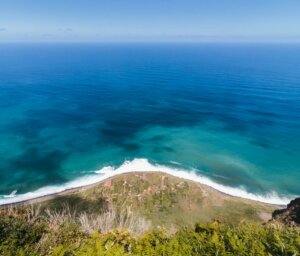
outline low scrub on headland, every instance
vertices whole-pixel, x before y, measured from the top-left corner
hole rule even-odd
[[[183,227],[176,231],[171,231],[165,228],[159,227],[151,228],[151,223],[142,217],[137,215],[127,209],[119,211],[111,209],[98,215],[83,212],[77,213],[72,210],[66,205],[58,210],[48,209],[42,210],[38,207],[10,208],[2,210],[0,216],[0,255],[6,256],[11,255],[92,255],[170,255],[254,255],[282,255],[287,256],[300,255],[300,230],[296,228],[289,228],[275,223],[262,225],[256,223],[242,222],[236,225],[223,224],[217,221],[207,224],[198,223],[193,226]]]
[[[151,222],[153,226],[163,226],[175,230],[181,227],[194,225],[197,222],[209,223],[216,219],[223,223],[232,224],[238,224],[241,220],[261,223],[272,218],[271,214],[277,208],[274,206],[240,198],[229,196],[202,184],[172,176],[164,173],[130,173],[116,176],[93,186],[80,189],[61,194],[42,202],[41,208],[60,209],[62,205],[68,204],[70,208],[78,213],[84,212],[90,214],[98,214],[111,209],[115,209],[120,212],[125,209],[145,218]]]
[[[300,256],[300,234],[298,222],[299,208],[298,201],[294,201],[285,209],[277,210],[273,215],[273,220],[269,222],[276,207],[269,205],[226,195],[204,185],[175,177],[162,173],[137,173],[117,176],[95,185],[69,191],[55,196],[31,201],[32,205],[17,205],[0,209],[0,255],[7,256],[36,256],[45,255],[66,256],[79,255],[90,256],[97,255],[101,256],[136,255],[184,256],[195,255],[254,255],[267,255]]]

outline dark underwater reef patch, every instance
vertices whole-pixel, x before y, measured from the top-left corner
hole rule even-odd
[[[267,149],[274,148],[274,147],[271,142],[271,141],[268,140],[264,138],[255,138],[257,139],[250,140],[250,143],[257,146]]]
[[[0,178],[6,179],[6,184],[10,179],[13,184],[9,185],[15,189],[14,184],[18,183],[18,194],[27,191],[28,189],[33,190],[49,184],[62,183],[68,181],[61,175],[61,164],[69,155],[58,150],[48,151],[43,151],[38,148],[28,148],[22,155],[15,159],[10,161],[8,168],[12,172],[5,172],[0,174]],[[13,171],[18,169],[18,172]],[[13,179],[11,178],[13,175]]]
[[[54,150],[49,152],[44,152],[37,148],[29,148],[20,156],[16,159],[12,161],[12,167],[15,168],[25,169],[34,171],[39,172],[39,171],[50,172],[56,169],[59,169],[60,166],[62,161],[66,158],[67,154],[62,152],[58,150]]]
[[[40,132],[45,128],[49,126],[48,121],[44,119],[37,116],[33,116],[29,115],[28,117],[25,116],[21,121],[17,121],[12,124],[10,124],[8,128],[12,134],[19,135],[19,136],[30,139],[33,139],[38,137]]]

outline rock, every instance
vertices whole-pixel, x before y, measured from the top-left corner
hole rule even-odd
[[[272,215],[273,219],[273,220],[278,221],[290,226],[300,226],[300,197],[291,201],[287,206],[287,208],[278,210],[275,210]]]

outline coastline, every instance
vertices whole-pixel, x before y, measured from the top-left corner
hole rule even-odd
[[[272,206],[279,209],[284,207],[288,204],[274,201],[274,198],[269,201],[267,197],[256,196],[259,198],[255,199],[256,195],[250,194],[244,191],[248,197],[242,196],[244,194],[232,193],[227,193],[222,188],[217,190],[216,186],[225,187],[220,184],[214,183],[207,178],[193,173],[178,169],[174,169],[157,165],[155,166],[151,164],[145,159],[136,159],[130,162],[128,161],[117,169],[113,169],[112,167],[105,167],[100,170],[96,171],[94,175],[83,177],[75,181],[70,182],[68,186],[56,186],[53,192],[51,194],[51,187],[47,187],[43,194],[39,195],[39,190],[25,194],[19,196],[0,200],[0,208],[5,208],[11,206],[19,206],[40,203],[53,199],[95,187],[98,185],[122,175],[132,173],[138,174],[145,173],[155,173],[166,174],[185,180],[191,181],[200,184],[200,185],[213,190],[217,193],[240,199],[247,202],[250,201]],[[141,164],[142,161],[144,165],[149,165],[148,168],[137,169],[136,166]],[[82,180],[85,180],[85,184],[80,185]],[[234,188],[224,187],[231,190],[235,190]],[[7,203],[3,203],[3,201],[8,201]],[[47,193],[45,191],[49,189]],[[41,190],[46,188],[42,188]]]
[[[62,185],[43,187],[35,191],[22,194],[17,194],[12,197],[8,197],[0,200],[0,207],[4,207],[8,205],[17,205],[28,202],[33,202],[33,200],[37,200],[43,198],[51,198],[74,190],[81,189],[96,185],[112,177],[127,173],[148,172],[159,172],[168,174],[180,178],[195,182],[209,187],[219,192],[230,196],[276,206],[286,206],[295,197],[287,198],[283,198],[274,193],[264,196],[252,194],[240,188],[234,188],[225,186],[214,182],[208,178],[197,174],[194,172],[189,172],[183,169],[172,168],[165,166],[152,164],[146,159],[135,159],[131,161],[125,161],[120,167],[116,168],[109,166],[107,166],[97,171],[95,171],[93,175],[85,176],[79,178]]]

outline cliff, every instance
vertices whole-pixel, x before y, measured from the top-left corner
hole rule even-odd
[[[286,225],[293,226],[300,226],[300,197],[291,201],[287,206],[287,208],[278,210],[275,210],[272,215],[273,219],[273,221],[276,221],[282,223]]]

